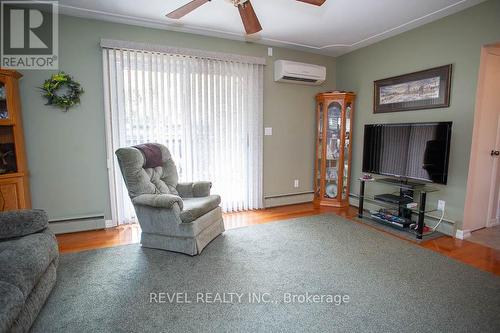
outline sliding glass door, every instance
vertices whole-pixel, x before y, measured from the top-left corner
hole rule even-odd
[[[213,182],[213,192],[221,195],[223,210],[230,211],[262,208],[262,95],[263,65],[141,51],[103,48],[108,127],[108,145],[110,154],[120,147],[131,146],[148,142],[154,142],[166,145],[174,157],[179,173],[180,181],[209,180]],[[108,156],[112,159],[110,176],[111,198],[115,205],[116,220],[121,224],[134,220],[134,214],[114,156]]]

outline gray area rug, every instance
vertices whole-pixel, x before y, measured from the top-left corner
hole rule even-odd
[[[500,278],[465,265],[441,255],[333,215],[321,215],[231,230],[216,239],[197,257],[144,248],[134,245],[63,255],[59,267],[57,285],[33,327],[33,332],[237,332],[241,331],[340,332],[497,332],[500,327]],[[181,293],[175,300],[170,299],[173,293]],[[231,293],[244,294],[241,298]]]

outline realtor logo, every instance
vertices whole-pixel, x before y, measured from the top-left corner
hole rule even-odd
[[[0,65],[3,68],[22,69],[58,69],[58,1],[1,1],[1,44]]]

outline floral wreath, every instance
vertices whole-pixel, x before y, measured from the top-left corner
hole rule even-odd
[[[52,75],[50,79],[44,81],[43,85],[39,88],[43,91],[43,97],[47,98],[48,102],[44,105],[54,105],[64,109],[64,111],[68,111],[69,108],[75,105],[80,103],[80,96],[84,91],[80,84],[72,79],[69,75],[61,71],[60,73]],[[64,95],[58,95],[58,90],[64,87],[68,89]]]

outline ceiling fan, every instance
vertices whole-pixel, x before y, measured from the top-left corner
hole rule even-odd
[[[247,34],[253,34],[262,30],[262,28],[251,3],[250,0],[226,0],[231,2],[234,6],[238,8],[245,30]],[[173,19],[179,19],[211,0],[192,0],[192,1],[167,14],[166,17]],[[320,6],[327,0],[296,0],[298,1],[318,6]]]

